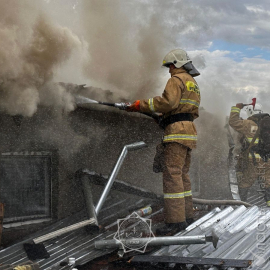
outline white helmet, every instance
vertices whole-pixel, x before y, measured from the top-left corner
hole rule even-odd
[[[253,105],[250,105],[246,106],[245,110],[247,114],[248,117],[251,117],[252,115],[259,114],[263,113],[262,109],[262,105],[260,104],[255,104],[255,106],[253,110]]]
[[[190,75],[194,77],[200,75],[199,71],[196,69],[192,63],[192,62],[187,53],[187,52],[181,49],[176,49],[171,51],[164,57],[162,66],[169,67],[171,63],[172,64],[177,68],[184,67]]]
[[[174,64],[176,68],[179,68],[186,64],[186,63],[191,62],[191,60],[188,55],[187,52],[181,49],[176,49],[171,51],[167,54],[166,55],[163,60],[163,66],[167,67],[171,64]]]

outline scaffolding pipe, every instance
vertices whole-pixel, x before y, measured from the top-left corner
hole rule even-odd
[[[107,183],[99,200],[95,209],[96,211],[96,215],[98,215],[107,197],[117,175],[126,156],[129,150],[130,151],[135,150],[143,148],[147,146],[142,140],[141,142],[137,142],[132,144],[126,145],[124,147],[114,167],[113,171],[112,171]]]
[[[213,237],[211,236],[199,235],[195,236],[179,236],[161,237],[139,238],[121,239],[121,241],[116,239],[104,240],[95,241],[95,248],[98,249],[103,249],[122,248],[123,245],[129,247],[141,247],[146,245],[149,246],[159,246],[180,245],[201,244],[205,244],[206,242],[210,242],[214,243]]]

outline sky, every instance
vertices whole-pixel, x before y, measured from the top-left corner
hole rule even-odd
[[[270,90],[270,79],[269,75],[270,65],[270,2],[265,0],[260,1],[206,0],[135,0],[26,0],[28,7],[21,5],[19,12],[31,9],[28,15],[28,23],[25,28],[35,24],[36,20],[42,15],[51,24],[63,29],[67,28],[74,42],[73,47],[67,47],[68,55],[52,68],[53,80],[87,85],[109,90],[131,101],[138,99],[161,95],[169,75],[167,70],[161,67],[162,60],[166,53],[175,48],[181,48],[187,51],[196,67],[202,74],[196,78],[201,90],[201,106],[208,111],[223,116],[228,115],[231,106],[239,102],[248,103],[254,96],[263,107],[263,110],[270,112],[269,98]]]

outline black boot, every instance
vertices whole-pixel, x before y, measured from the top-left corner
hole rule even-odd
[[[188,226],[186,222],[182,222],[178,223],[165,223],[165,226],[156,230],[156,235],[159,236],[168,236],[173,235],[180,231],[185,229]]]
[[[192,218],[188,218],[187,217],[186,222],[188,225],[188,226],[192,224],[194,221],[194,219]]]
[[[248,197],[248,192],[249,188],[242,188],[238,187],[239,193],[239,194],[241,201],[242,201],[246,202]]]

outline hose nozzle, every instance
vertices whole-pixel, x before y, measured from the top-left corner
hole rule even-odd
[[[130,107],[131,103],[126,103],[122,102],[120,103],[114,103],[114,107],[115,107],[121,110],[126,110],[129,105]]]

